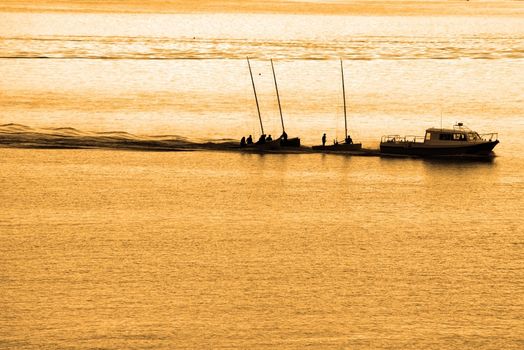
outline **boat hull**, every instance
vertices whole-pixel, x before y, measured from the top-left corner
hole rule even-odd
[[[280,139],[280,146],[283,147],[300,147],[301,143],[300,142],[300,138],[296,137],[294,138],[289,138],[285,140],[284,139]]]
[[[498,140],[494,141],[489,141],[478,143],[453,146],[447,146],[427,145],[423,143],[411,142],[384,142],[380,144],[380,151],[384,154],[405,155],[427,157],[452,156],[491,156],[494,148],[499,142]]]
[[[243,149],[247,151],[257,151],[261,152],[269,150],[277,150],[281,148],[281,143],[279,139],[278,139],[267,142],[261,143],[255,143],[246,145],[241,147],[241,149]]]
[[[357,143],[349,144],[342,143],[342,144],[331,145],[327,145],[323,146],[322,145],[312,146],[312,149],[318,151],[335,152],[354,151],[358,151],[362,149],[362,145],[361,143]]]
[[[259,143],[254,144],[253,147],[254,148],[261,151],[268,150],[274,150],[279,149],[281,148],[279,140],[273,140],[268,142],[257,144]]]

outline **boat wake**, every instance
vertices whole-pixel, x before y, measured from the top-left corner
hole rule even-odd
[[[237,142],[233,140],[212,140],[201,142],[193,142],[181,136],[173,135],[141,136],[119,131],[103,132],[88,132],[69,127],[53,128],[33,128],[23,125],[11,123],[0,125],[0,147],[25,148],[70,149],[87,149],[91,148],[102,149],[121,149],[151,151],[189,151],[202,149],[213,150],[227,150],[235,147]]]

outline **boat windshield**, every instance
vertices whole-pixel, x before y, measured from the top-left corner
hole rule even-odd
[[[472,132],[468,133],[468,139],[471,141],[476,141],[481,140],[481,138],[477,132]]]

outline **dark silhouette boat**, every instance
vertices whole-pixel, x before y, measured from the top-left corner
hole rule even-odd
[[[361,143],[349,143],[343,142],[345,143],[335,143],[328,145],[320,145],[312,146],[312,149],[318,151],[326,151],[339,152],[358,151],[362,150],[362,146]]]
[[[241,148],[244,148],[250,150],[258,151],[262,152],[266,150],[276,150],[280,149],[281,145],[280,143],[280,139],[277,139],[269,141],[266,140],[266,134],[265,134],[262,120],[261,115],[259,103],[254,80],[250,63],[248,56],[246,59],[248,64],[249,71],[253,89],[260,125],[261,130],[261,134],[260,138],[257,142],[245,144],[241,143]]]
[[[499,142],[497,133],[480,134],[464,126],[463,123],[457,123],[452,129],[434,128],[427,129],[424,137],[420,136],[408,136],[402,137],[398,135],[390,135],[381,137],[380,150],[382,154],[401,155],[428,157],[457,156],[469,156],[484,157],[493,155],[493,149]]]
[[[321,151],[336,152],[340,152],[359,151],[363,148],[361,143],[353,143],[352,138],[348,134],[347,119],[346,104],[345,87],[345,83],[343,66],[343,62],[344,61],[340,60],[342,83],[343,94],[344,110],[345,132],[344,142],[340,143],[336,140],[333,144],[327,145],[320,145],[312,146],[313,150]]]
[[[241,148],[245,148],[249,150],[253,150],[262,152],[268,150],[278,150],[284,147],[300,147],[300,138],[296,137],[289,139],[285,130],[277,83],[273,63],[271,59],[272,70],[279,108],[282,127],[282,135],[276,139],[271,140],[267,140],[263,125],[255,84],[249,59],[248,57],[247,60],[249,70],[254,94],[261,131],[261,138],[256,142],[248,144],[241,144]]]
[[[274,81],[279,109],[280,116],[282,128],[282,134],[279,139],[280,141],[280,146],[283,147],[300,147],[300,138],[298,137],[288,138],[285,128],[282,111],[279,93],[278,88],[275,71],[272,59],[270,60],[271,64]]]

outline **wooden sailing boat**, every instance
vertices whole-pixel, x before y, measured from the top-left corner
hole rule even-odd
[[[276,92],[277,99],[278,103],[281,122],[282,128],[282,134],[279,139],[280,141],[280,145],[283,147],[300,147],[300,138],[298,137],[288,138],[285,128],[282,111],[278,88],[275,71],[272,59],[270,59],[273,75]]]
[[[336,142],[330,145],[322,145],[314,146],[311,148],[315,150],[338,151],[358,151],[362,149],[362,143],[353,143],[352,138],[348,135],[346,103],[345,84],[343,65],[343,61],[340,60],[341,71],[343,96],[344,108],[345,132],[344,142],[340,143]]]
[[[260,124],[261,132],[261,136],[259,140],[251,144],[247,144],[243,147],[250,149],[255,149],[260,151],[269,150],[279,149],[281,145],[280,144],[280,139],[277,139],[269,141],[266,140],[266,136],[264,132],[263,123],[261,118],[261,114],[257,95],[256,90],[255,84],[249,59],[250,58],[246,57],[249,69],[254,95]]]

